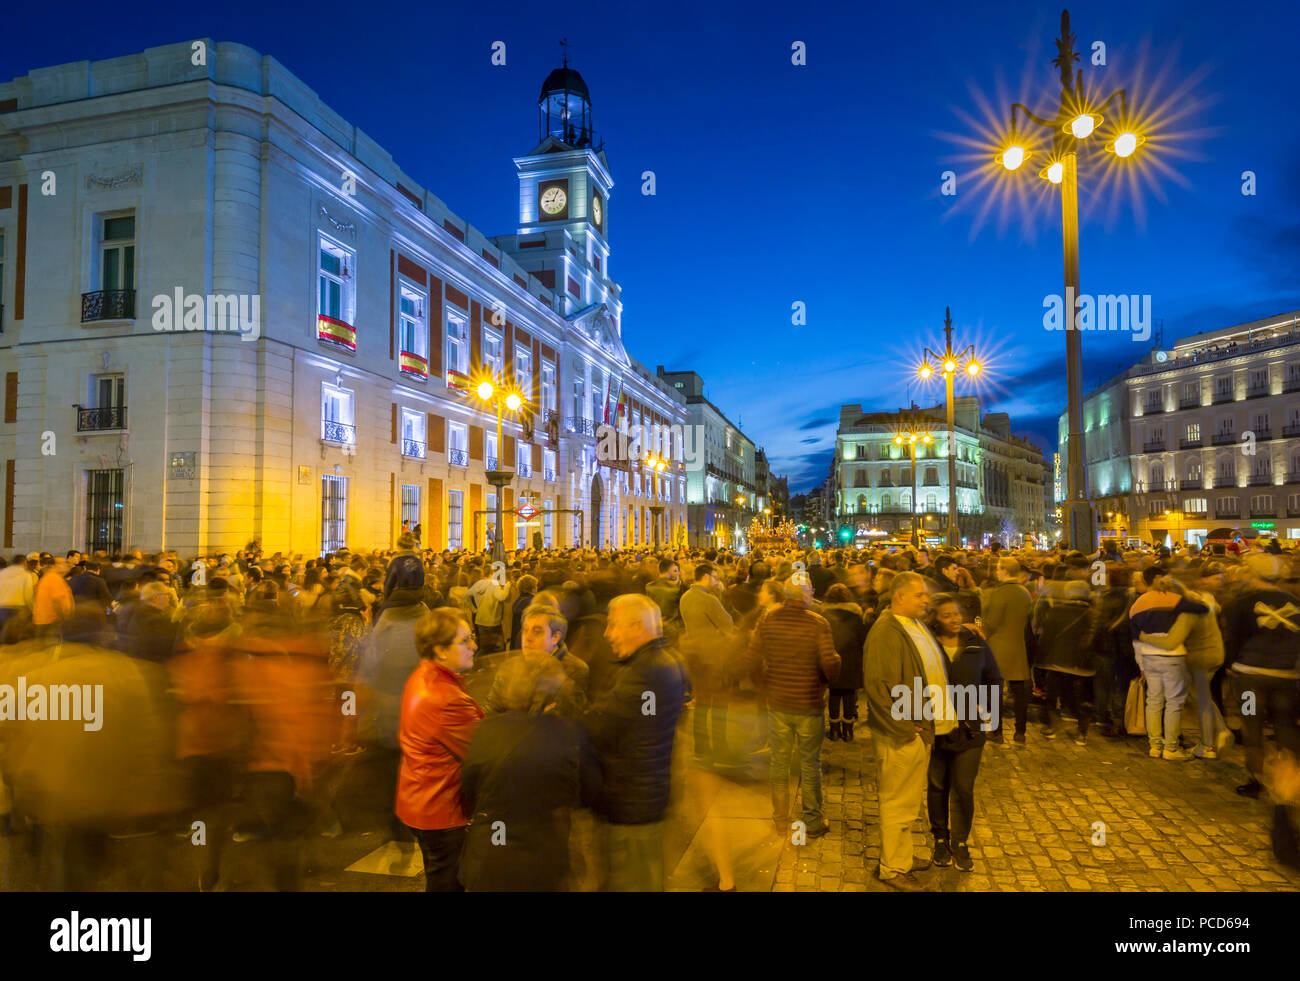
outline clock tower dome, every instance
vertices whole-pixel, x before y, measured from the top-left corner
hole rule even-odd
[[[522,267],[537,276],[559,299],[558,308],[569,317],[604,303],[617,331],[621,309],[618,286],[608,276],[609,249],[608,240],[609,202],[613,185],[604,149],[593,128],[591,92],[580,73],[567,65],[567,55],[562,66],[552,71],[544,81],[538,101],[538,144],[524,156],[513,158],[518,175],[518,234],[495,239]]]

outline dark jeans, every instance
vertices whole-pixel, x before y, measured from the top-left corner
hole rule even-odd
[[[301,864],[301,836],[307,824],[307,815],[302,802],[297,798],[294,778],[287,772],[249,772],[246,783],[246,798],[266,839],[265,845],[266,863],[271,869],[275,888],[280,891],[296,891],[299,887]]]
[[[1124,725],[1124,713],[1130,683],[1137,677],[1136,664],[1130,659],[1119,660],[1112,655],[1099,655],[1097,659],[1097,672],[1094,678],[1093,693],[1097,724],[1122,729]]]
[[[950,838],[949,825],[950,795],[952,799],[951,841],[955,844],[965,843],[970,833],[974,814],[974,786],[980,763],[983,746],[982,742],[968,748],[955,751],[943,748],[941,737],[932,748],[928,771],[927,807],[932,833],[936,840],[946,840]]]
[[[721,701],[697,693],[693,710],[694,753],[697,760],[713,762],[725,762],[729,759],[726,738],[726,705]]]
[[[460,859],[467,832],[466,826],[441,830],[424,830],[412,828],[410,830],[417,840],[421,850],[426,881],[426,892],[464,892],[458,878]]]
[[[1011,693],[1015,722],[1015,733],[1022,734],[1026,733],[1030,695],[1029,682],[1025,680],[1009,681],[1008,686]]]
[[[1046,676],[1047,714],[1047,724],[1049,728],[1055,728],[1061,723],[1057,702],[1060,698],[1062,706],[1067,704],[1073,709],[1078,721],[1078,731],[1082,734],[1086,734],[1092,710],[1091,699],[1094,676],[1078,675],[1049,670],[1045,672]]]
[[[1251,749],[1264,747],[1264,724],[1266,720],[1272,723],[1279,748],[1300,756],[1300,731],[1296,727],[1298,686],[1295,680],[1258,675],[1234,674],[1232,678],[1238,706],[1242,705],[1243,697],[1249,693],[1253,696],[1254,713],[1241,715],[1243,744]]]
[[[857,691],[831,688],[829,692],[829,716],[832,721],[853,721],[858,718]]]

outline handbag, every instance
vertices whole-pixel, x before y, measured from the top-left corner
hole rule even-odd
[[[1131,681],[1126,699],[1124,714],[1124,723],[1126,732],[1130,735],[1146,735],[1145,712],[1146,692],[1144,679],[1140,677]]]

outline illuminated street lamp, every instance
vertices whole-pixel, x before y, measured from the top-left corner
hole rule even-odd
[[[952,343],[952,327],[950,308],[945,307],[945,350],[940,355],[926,346],[918,373],[923,380],[931,378],[935,370],[929,364],[931,357],[937,362],[945,380],[948,470],[947,477],[949,492],[947,534],[947,544],[959,548],[961,541],[957,520],[958,510],[956,476],[956,450],[954,412],[954,378],[959,371],[964,369],[973,380],[982,370],[973,343],[955,354]]]
[[[1082,72],[1073,69],[1080,56],[1073,48],[1077,37],[1071,30],[1068,10],[1061,12],[1061,35],[1056,41],[1058,52],[1053,61],[1059,72],[1061,86],[1057,113],[1052,119],[1040,117],[1018,102],[1012,105],[1010,130],[997,157],[1004,169],[1016,172],[1032,154],[1017,132],[1017,111],[1052,136],[1052,150],[1039,176],[1060,188],[1063,225],[1065,297],[1079,297],[1078,152],[1103,124],[1105,112],[1115,100],[1119,99],[1119,116],[1105,149],[1120,159],[1130,159],[1145,140],[1130,122],[1126,90],[1120,89],[1096,104],[1084,90]],[[1086,498],[1085,481],[1081,336],[1074,323],[1075,310],[1071,307],[1065,332],[1067,387],[1067,495],[1068,538],[1072,547],[1086,554],[1093,550],[1092,509]]]
[[[649,505],[654,524],[654,545],[657,549],[660,544],[660,525],[664,509],[662,502],[662,485],[656,489],[655,499],[656,503]],[[652,455],[645,460],[643,465],[648,471],[661,477],[668,465],[662,458]]]
[[[901,427],[894,437],[895,444],[902,446],[907,446],[910,454],[912,479],[911,484],[911,514],[910,521],[912,546],[919,546],[918,531],[916,525],[916,446],[918,442],[924,445],[929,445],[933,441],[930,433],[921,429],[916,425],[915,412],[915,406],[913,406],[913,414],[911,423],[906,427]]]
[[[480,400],[495,408],[497,416],[497,468],[486,472],[489,483],[496,488],[495,523],[492,555],[493,561],[504,561],[503,510],[504,489],[510,486],[514,473],[504,468],[503,418],[505,410],[517,414],[525,405],[525,401],[513,384],[507,387],[500,378],[484,378],[475,389],[475,393]]]

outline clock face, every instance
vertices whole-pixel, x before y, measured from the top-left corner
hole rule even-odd
[[[563,188],[553,185],[541,194],[540,205],[543,212],[549,215],[557,215],[564,211],[567,205],[567,196]]]
[[[602,225],[603,219],[603,207],[599,196],[594,196],[592,202],[592,212],[594,221],[598,228]]]

